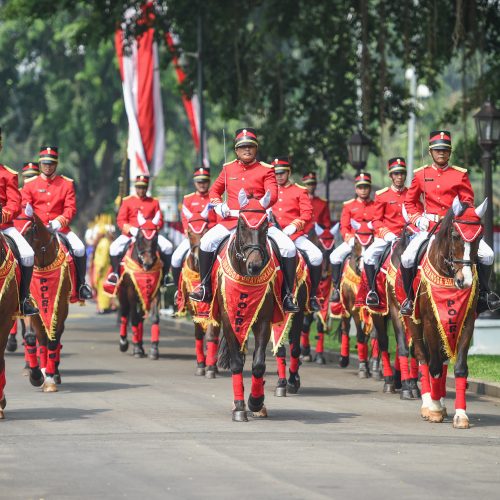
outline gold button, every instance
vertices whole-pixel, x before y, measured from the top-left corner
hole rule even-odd
[[[283,201],[281,198],[277,201],[281,201],[279,202]]]
[[[282,208],[279,208],[279,211],[282,211]]]
[[[244,181],[246,179],[244,177],[240,180]]]
[[[440,188],[440,185],[437,185],[437,188]]]

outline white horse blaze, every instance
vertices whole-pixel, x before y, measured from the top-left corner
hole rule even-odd
[[[462,271],[464,279],[464,288],[470,288],[472,285],[473,278],[472,273],[471,266],[469,265],[464,265],[462,269]],[[466,260],[470,260],[470,243],[466,242],[464,244],[464,254],[463,259]]]

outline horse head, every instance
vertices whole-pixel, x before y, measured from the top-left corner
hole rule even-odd
[[[241,188],[238,198],[240,207],[237,227],[234,240],[234,244],[235,256],[242,274],[248,276],[255,276],[259,274],[268,262],[270,257],[267,247],[268,216],[266,211],[270,202],[270,193],[268,192],[261,198],[248,197],[245,191]]]
[[[315,237],[313,242],[319,247],[323,254],[322,273],[322,278],[325,279],[331,271],[331,267],[329,264],[329,256],[333,250],[335,242],[335,235],[338,231],[340,223],[337,223],[330,228],[323,228],[316,223],[315,222],[314,229],[314,233]]]
[[[486,198],[477,208],[471,207],[461,202],[457,195],[453,202],[452,207],[442,221],[440,229],[431,249],[437,267],[446,275],[453,278],[455,286],[460,289],[470,288],[473,282],[472,265],[476,262],[480,239],[483,229],[481,219],[486,211],[488,202]]]
[[[189,264],[192,270],[199,272],[199,248],[201,239],[208,230],[208,212],[210,208],[209,204],[200,214],[195,215],[183,204],[182,211],[188,223],[187,235],[190,245]]]
[[[354,235],[355,241],[351,257],[355,262],[355,270],[360,275],[363,268],[363,255],[367,247],[370,246],[374,239],[374,229],[372,223],[364,221],[359,222],[353,219],[350,220],[351,226],[354,230]]]
[[[43,268],[50,264],[56,259],[59,249],[59,241],[55,233],[50,231],[48,227],[44,224],[40,218],[34,211],[32,206],[28,203],[24,208],[19,219],[27,221],[21,231],[27,241],[34,251],[35,257],[35,266]]]
[[[138,232],[135,238],[134,251],[133,249],[132,257],[141,264],[144,270],[149,270],[153,267],[157,260],[158,238],[158,233],[159,229],[158,224],[160,220],[160,212],[158,211],[152,219],[145,219],[142,213],[140,211],[137,216],[138,226]]]

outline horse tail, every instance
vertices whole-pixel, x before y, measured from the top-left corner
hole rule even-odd
[[[230,356],[228,344],[225,336],[224,331],[219,341],[218,354],[218,360],[217,364],[221,369],[230,370]]]

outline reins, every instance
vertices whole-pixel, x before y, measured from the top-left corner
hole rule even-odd
[[[269,259],[269,255],[267,251],[267,244],[264,248],[259,244],[251,244],[247,243],[242,244],[241,239],[241,233],[237,230],[235,235],[234,244],[235,252],[236,259],[241,261],[246,262],[253,251],[258,251],[265,264]],[[265,210],[255,209],[248,209],[244,210],[240,210],[240,213],[246,212],[249,213],[258,213],[265,214],[266,212]]]

